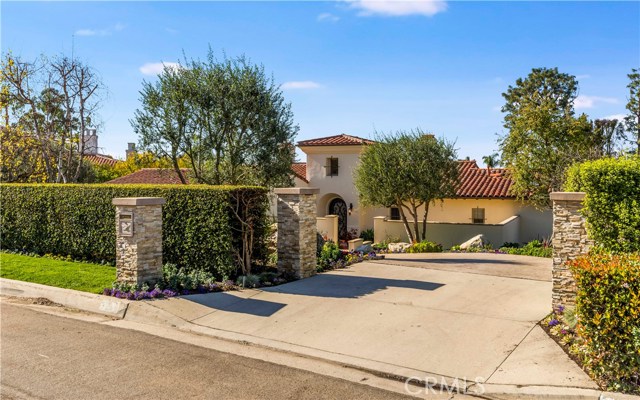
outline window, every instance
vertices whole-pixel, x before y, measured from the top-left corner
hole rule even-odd
[[[329,157],[331,158],[327,158],[325,167],[326,169],[326,176],[338,176],[338,172],[339,168],[338,158],[337,158]]]
[[[485,221],[485,209],[483,208],[473,208],[472,211],[472,222],[475,224],[483,224]]]
[[[400,212],[399,208],[395,207],[391,207],[390,210],[390,215],[389,219],[392,220],[399,220],[401,219]]]

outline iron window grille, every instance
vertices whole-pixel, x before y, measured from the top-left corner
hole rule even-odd
[[[485,209],[476,207],[477,208],[472,208],[472,222],[475,224],[483,224],[485,221]]]
[[[325,164],[326,172],[326,176],[331,176],[329,177],[338,176],[339,166],[338,158],[329,157],[331,158],[327,158],[326,165]]]

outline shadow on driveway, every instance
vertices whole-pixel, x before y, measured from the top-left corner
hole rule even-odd
[[[263,288],[262,292],[320,297],[343,298],[356,299],[372,293],[392,287],[432,291],[444,286],[444,284],[424,281],[390,279],[332,274],[321,274],[313,277],[269,288]],[[252,298],[243,298],[227,292],[214,293],[184,296],[183,299],[208,307],[214,310],[247,314],[264,317],[270,317],[288,304]]]
[[[437,289],[445,284],[423,281],[390,279],[359,276],[351,276],[339,274],[319,274],[314,277],[270,288],[263,289],[267,292],[274,292],[288,294],[321,297],[344,298],[359,298],[372,293],[392,287],[432,291]]]

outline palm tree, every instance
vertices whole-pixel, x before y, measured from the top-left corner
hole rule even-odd
[[[483,162],[487,165],[488,174],[490,174],[491,169],[500,166],[501,162],[498,153],[493,153],[493,154],[486,156],[482,157]]]

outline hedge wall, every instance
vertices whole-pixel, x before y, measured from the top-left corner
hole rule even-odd
[[[595,252],[569,262],[576,279],[577,289],[576,303],[578,314],[577,332],[584,341],[584,347],[580,348],[586,366],[601,380],[607,383],[611,390],[640,394],[640,254],[626,254],[614,255]]]
[[[115,263],[115,207],[111,202],[114,197],[164,197],[167,203],[163,206],[163,243],[164,261],[192,269],[203,269],[214,273],[221,278],[234,275],[237,266],[233,251],[241,245],[239,222],[230,209],[231,199],[235,196],[257,196],[265,207],[255,207],[249,210],[260,222],[256,225],[255,256],[262,257],[267,228],[266,210],[266,189],[255,187],[243,187],[192,185],[80,185],[47,184],[1,184],[0,191],[2,205],[0,213],[0,246],[4,249],[17,250],[44,254],[69,255],[74,258],[100,262]]]
[[[565,190],[570,191],[582,191],[586,193],[583,212],[587,220],[587,226],[590,237],[605,249],[616,252],[633,252],[640,251],[640,157],[636,157],[615,159],[609,158],[591,161],[575,165],[569,170]]]

